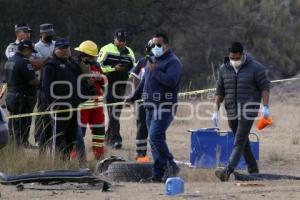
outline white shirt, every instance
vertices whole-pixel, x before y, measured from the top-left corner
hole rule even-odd
[[[45,43],[40,40],[39,42],[35,44],[35,49],[38,53],[37,52],[37,57],[43,58],[47,58],[51,56],[53,54],[55,43],[55,41],[53,41],[50,43]]]

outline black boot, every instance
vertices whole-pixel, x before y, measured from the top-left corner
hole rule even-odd
[[[215,171],[215,173],[216,177],[220,179],[221,182],[227,182],[229,180],[230,176],[230,174],[234,171],[232,170],[227,167],[223,169],[219,169]]]

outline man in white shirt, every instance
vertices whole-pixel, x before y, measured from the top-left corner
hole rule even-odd
[[[53,39],[54,35],[55,37],[55,32],[53,28],[53,24],[47,23],[40,25],[40,38],[39,42],[35,44],[35,48],[37,52],[38,52],[37,57],[43,58],[47,58],[51,56],[53,53],[55,42]]]

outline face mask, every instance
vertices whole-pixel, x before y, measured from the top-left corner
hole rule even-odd
[[[151,51],[152,51],[152,52],[155,57],[159,57],[163,55],[164,54],[162,45],[161,47],[158,47],[156,44],[155,47],[153,47]]]
[[[44,39],[45,42],[50,43],[52,42],[53,38],[53,36],[46,36]]]
[[[240,67],[242,63],[242,61],[240,60],[236,61],[232,60],[230,60],[231,67],[232,66],[236,68]]]

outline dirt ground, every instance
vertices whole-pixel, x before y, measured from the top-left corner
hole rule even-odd
[[[274,121],[273,125],[258,133],[260,140],[260,159],[259,164],[261,172],[299,176],[300,156],[300,111],[299,88],[294,85],[293,89],[286,92],[282,92],[285,87],[276,87],[273,93],[270,107],[272,116]],[[220,183],[213,175],[214,170],[197,169],[193,169],[183,166],[180,175],[185,181],[185,193],[171,198],[174,199],[218,199],[222,200],[233,199],[250,199],[254,200],[263,199],[287,199],[296,200],[300,199],[300,181],[262,181],[263,186],[251,187],[241,187],[234,185],[239,182],[232,180],[227,183]],[[106,200],[129,199],[170,199],[171,197],[164,195],[164,184],[154,184],[124,183],[114,183],[113,191],[105,193],[95,190],[83,191],[79,190],[63,191],[41,191],[25,190],[17,193],[15,186],[6,186],[0,185],[0,200],[12,199],[16,200],[21,199],[25,199],[36,200],[41,199],[45,200],[60,199],[84,199],[95,200],[102,199]],[[208,120],[198,120],[194,118],[188,121],[175,121],[172,125],[167,134],[167,140],[170,148],[174,155],[175,159],[182,161],[188,161],[190,150],[190,135],[187,131],[188,129],[210,127],[209,114],[205,114]],[[118,151],[108,150],[108,155],[118,155],[133,161],[135,154],[135,120],[122,120],[121,125],[122,133],[124,140],[124,148]],[[222,119],[221,124],[221,130],[227,130],[227,122]],[[185,115],[188,111],[185,108],[179,109],[178,115]],[[197,112],[204,113],[207,111],[205,106]],[[86,143],[90,141],[90,137],[86,137]],[[252,132],[257,132],[254,125]]]

